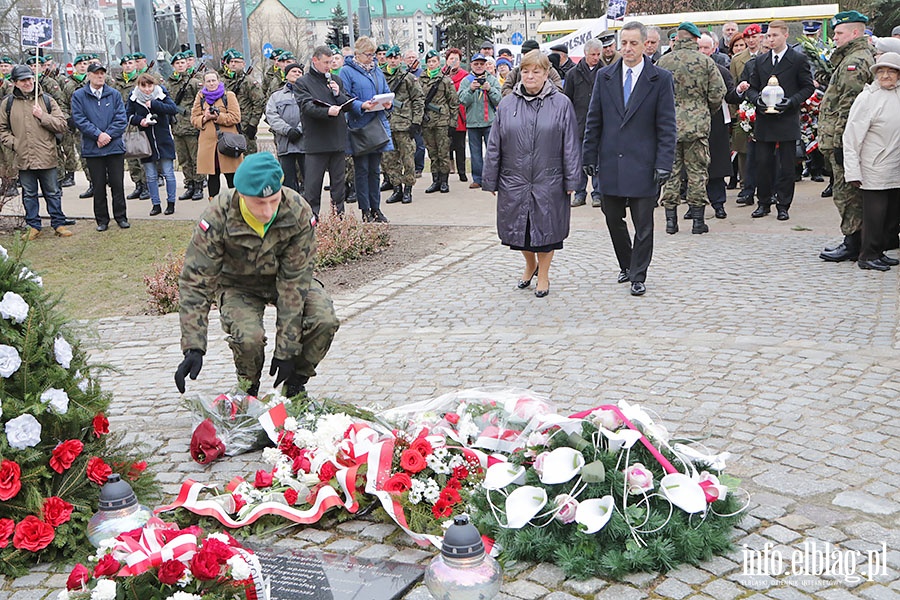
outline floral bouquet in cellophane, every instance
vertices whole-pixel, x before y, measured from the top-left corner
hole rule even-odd
[[[263,448],[271,442],[258,418],[276,404],[288,401],[274,393],[261,399],[237,389],[213,397],[201,394],[191,394],[186,396],[184,401],[191,412],[194,425],[190,448],[192,459],[201,464],[208,464],[223,455],[234,456]]]

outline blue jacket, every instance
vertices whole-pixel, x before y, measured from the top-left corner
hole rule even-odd
[[[126,111],[120,92],[105,84],[99,100],[94,96],[88,84],[78,89],[72,96],[71,105],[72,117],[76,126],[82,132],[81,153],[83,157],[98,157],[125,153],[125,146],[123,138],[127,123]],[[111,142],[102,148],[97,145],[97,138],[104,132],[112,138]]]
[[[367,71],[355,62],[352,56],[345,58],[345,64],[340,73],[346,96],[356,98],[347,114],[348,128],[357,129],[363,127],[376,118],[380,118],[383,126],[388,135],[389,142],[381,151],[385,152],[394,150],[391,138],[391,132],[386,111],[365,112],[361,107],[363,103],[371,99],[377,94],[389,93],[390,89],[383,73],[376,65],[371,71]],[[351,154],[350,145],[348,136],[347,153]]]
[[[170,128],[172,117],[178,113],[178,107],[166,92],[165,97],[161,100],[156,99],[152,100],[150,109],[130,99],[126,111],[130,123],[146,133],[151,146],[152,154],[149,158],[142,159],[141,163],[153,162],[163,159],[174,160],[176,155],[173,135]],[[151,111],[156,117],[157,123],[146,128],[141,128],[140,123]]]

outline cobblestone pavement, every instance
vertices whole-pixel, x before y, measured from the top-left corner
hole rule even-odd
[[[513,287],[521,272],[520,256],[498,245],[491,228],[335,300],[343,324],[310,392],[362,404],[399,405],[458,389],[495,384],[528,388],[546,394],[566,412],[624,399],[648,406],[677,435],[702,438],[711,449],[733,453],[728,469],[751,494],[751,505],[734,538],[733,553],[667,573],[634,575],[621,582],[566,580],[559,569],[549,564],[516,564],[507,569],[501,599],[546,600],[661,598],[887,599],[900,597],[900,426],[900,342],[897,269],[885,274],[861,271],[853,264],[824,264],[813,254],[830,239],[823,233],[770,228],[765,233],[659,234],[644,298],[634,298],[614,280],[617,272],[606,232],[575,230],[554,261],[550,296],[542,300]],[[192,462],[186,449],[191,427],[171,379],[180,356],[176,316],[107,319],[86,324],[95,361],[122,369],[103,382],[114,395],[111,426],[152,447],[156,473],[170,495],[185,477],[220,483],[258,469],[258,452],[203,467]],[[294,528],[275,544],[287,548],[310,547],[367,557],[426,563],[434,552],[416,547],[392,526],[356,519],[329,530]],[[210,348],[200,379],[189,383],[189,393],[221,391],[231,386],[234,368],[214,314]],[[66,568],[43,565],[18,580],[1,582],[0,598],[39,600],[64,585]],[[806,544],[840,549],[844,571],[823,577],[792,558]],[[745,549],[782,556],[788,574],[775,577],[744,574]],[[419,585],[406,598],[424,600],[431,596]]]

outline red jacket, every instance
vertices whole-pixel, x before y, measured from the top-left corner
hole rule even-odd
[[[470,74],[467,71],[460,67],[456,72],[448,75],[451,79],[458,93],[461,81]],[[464,106],[459,105],[458,119],[456,127],[456,131],[466,131],[466,119]]]

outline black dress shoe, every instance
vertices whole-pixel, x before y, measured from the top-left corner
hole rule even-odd
[[[630,275],[628,269],[625,269],[620,271],[617,278],[617,283],[621,284],[626,282],[629,281]]]
[[[517,289],[527,289],[531,284],[532,279],[537,276],[539,268],[540,267],[536,267],[532,276],[532,277],[527,280],[520,280],[517,284]]]
[[[737,188],[737,183],[736,179],[732,178],[728,183],[726,187],[726,189],[731,190],[733,190]]]
[[[719,219],[723,219],[727,218],[727,214],[723,206],[718,206],[714,208],[715,212],[715,218]]]
[[[788,209],[784,207],[778,206],[777,209],[777,220],[782,221],[789,220],[789,216]]]
[[[64,225],[67,226],[73,226],[76,224],[76,220],[74,219],[66,218],[64,221]]]
[[[544,290],[536,289],[534,295],[538,298],[543,298],[549,295],[549,286],[548,289]]]
[[[867,270],[875,270],[884,272],[890,270],[890,266],[887,265],[877,260],[859,260],[857,264],[860,269]]]
[[[900,260],[894,259],[883,254],[876,260],[882,263],[889,266],[896,266],[900,265]]]
[[[632,282],[630,289],[630,294],[634,296],[641,296],[645,294],[646,290],[645,284],[642,282]]]
[[[101,232],[107,231],[108,229],[108,224],[98,224],[96,228],[96,231]]]
[[[821,193],[821,197],[823,198],[832,197],[833,195],[833,184],[830,183]]]
[[[92,185],[90,185],[88,189],[83,192],[77,196],[81,199],[85,199],[94,197],[93,196],[94,191]]]
[[[751,214],[751,218],[758,218],[763,217],[769,215],[771,210],[769,206],[760,204]]]
[[[824,182],[824,178],[820,175],[814,175],[811,177],[811,181],[816,182],[820,182],[818,183]]]
[[[743,196],[739,195],[736,200],[736,204],[742,205],[746,205],[748,206],[754,204],[752,196]]]
[[[117,221],[118,226],[122,229],[126,229],[130,228],[130,223],[126,220],[122,219],[124,220]]]

